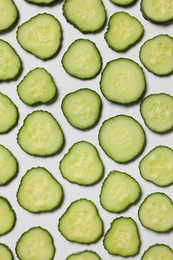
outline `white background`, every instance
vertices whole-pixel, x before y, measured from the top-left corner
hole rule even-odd
[[[172,186],[162,188],[157,186],[142,179],[139,172],[138,166],[141,158],[157,145],[166,145],[173,148],[173,133],[161,135],[151,132],[145,125],[139,111],[139,104],[126,107],[121,105],[113,104],[106,100],[101,94],[99,85],[100,77],[100,73],[95,79],[83,81],[72,77],[67,74],[62,67],[61,60],[63,54],[71,43],[76,39],[81,38],[89,39],[95,42],[102,55],[103,63],[103,69],[108,61],[121,57],[125,57],[130,58],[137,62],[143,67],[139,59],[139,50],[141,45],[148,39],[160,34],[168,34],[173,36],[173,25],[155,25],[144,19],[140,10],[140,0],[132,7],[125,8],[117,7],[108,0],[103,0],[107,13],[108,19],[114,12],[121,11],[126,11],[140,20],[146,30],[142,40],[125,53],[117,53],[109,48],[104,39],[104,35],[107,26],[100,32],[96,34],[83,34],[76,29],[66,21],[62,13],[63,0],[51,7],[42,7],[26,3],[24,0],[14,0],[20,12],[20,18],[16,27],[10,32],[0,35],[0,38],[9,42],[15,49],[21,58],[23,65],[23,71],[20,77],[15,81],[0,83],[0,91],[9,96],[18,107],[20,116],[18,124],[14,129],[7,134],[0,135],[0,143],[10,149],[17,159],[19,163],[19,174],[11,183],[4,187],[0,187],[0,194],[8,199],[12,205],[17,215],[17,221],[14,229],[9,233],[0,238],[0,242],[8,245],[15,255],[15,246],[16,242],[23,232],[34,226],[41,226],[46,229],[52,234],[56,249],[55,260],[64,260],[69,254],[86,249],[95,250],[103,260],[122,259],[122,257],[114,256],[109,255],[103,246],[103,236],[97,243],[89,245],[81,245],[77,243],[72,243],[66,240],[59,232],[57,228],[58,220],[72,201],[81,198],[91,199],[96,205],[100,215],[104,223],[104,233],[110,227],[110,223],[116,218],[120,216],[132,217],[136,222],[138,226],[141,239],[141,247],[138,256],[127,258],[139,260],[144,251],[151,245],[155,243],[164,243],[173,248],[173,232],[160,234],[148,230],[141,226],[137,216],[138,208],[145,197],[152,192],[164,192],[173,199],[173,193]],[[59,162],[75,141],[85,140],[90,142],[95,145],[104,164],[105,168],[104,178],[108,175],[109,171],[117,170],[126,172],[134,177],[138,181],[141,186],[142,194],[140,201],[124,212],[120,214],[110,213],[103,209],[99,203],[99,194],[103,179],[97,184],[91,187],[84,187],[70,183],[62,178],[59,169]],[[141,124],[146,132],[147,144],[143,153],[134,161],[127,164],[119,164],[110,159],[103,151],[99,145],[98,140],[98,132],[103,121],[108,118],[120,114],[126,114],[135,117]],[[64,149],[54,157],[44,158],[35,157],[27,154],[21,150],[17,143],[16,138],[18,131],[22,124],[24,119],[28,114],[37,109],[42,109],[51,112],[60,124],[65,135],[66,143]],[[62,206],[54,212],[49,213],[33,214],[28,212],[19,206],[16,199],[16,194],[21,178],[29,168],[42,166],[48,169],[63,187],[64,193],[64,200]],[[62,47],[58,55],[49,61],[43,61],[28,53],[19,46],[16,39],[16,32],[17,26],[39,13],[44,13],[44,12],[52,14],[60,21],[63,29],[63,38]],[[83,132],[72,127],[66,120],[63,115],[61,108],[61,102],[64,96],[68,93],[84,87],[94,89],[100,96],[103,103],[103,108],[101,117],[97,125],[93,129]],[[57,85],[58,91],[58,97],[55,103],[48,105],[40,105],[34,108],[26,105],[19,100],[16,90],[17,85],[29,71],[37,67],[43,67],[51,73]],[[147,82],[147,90],[146,95],[163,92],[173,95],[173,76],[165,77],[158,77],[149,72],[144,67],[144,71]]]

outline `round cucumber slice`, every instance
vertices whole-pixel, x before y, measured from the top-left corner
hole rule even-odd
[[[100,96],[94,91],[86,88],[82,89],[80,89],[74,92],[68,94],[63,98],[62,105],[61,105],[63,113],[70,124],[76,128],[83,130],[93,127],[97,123],[101,113],[101,108],[102,104]]]
[[[55,250],[54,242],[52,237],[50,233],[45,229],[41,227],[33,227],[22,234],[18,241],[17,241],[15,250],[17,255],[19,259],[30,259],[41,260],[46,259],[44,260],[49,260],[54,258]]]
[[[85,251],[81,251],[77,253],[74,253],[70,255],[65,259],[67,260],[88,260],[86,259],[91,260],[101,260],[100,256],[95,252],[90,250],[83,250]]]
[[[172,73],[173,71],[173,39],[171,36],[162,34],[148,40],[141,46],[139,56],[142,63],[146,68],[147,70],[156,75],[161,76],[165,76]]]
[[[16,37],[18,42],[23,49],[39,58],[44,60],[52,58],[56,55],[60,48],[62,39],[62,32],[60,23],[53,15],[45,13],[40,13],[24,23],[19,26],[18,28]]]
[[[166,194],[158,192],[150,194],[146,197],[140,206],[138,212],[138,216],[141,223],[144,227],[156,232],[166,232],[172,229],[173,227],[173,204],[171,200]]]
[[[2,243],[0,243],[0,254],[1,260],[14,260],[14,259],[11,249],[6,245]]]
[[[116,116],[108,119],[104,121],[99,131],[99,143],[102,148],[107,155],[115,161],[121,163],[126,163],[136,158],[141,152],[144,147],[146,141],[145,134],[145,133],[142,127],[139,123],[138,121],[131,117],[126,115],[118,115]]]
[[[149,129],[157,133],[164,133],[173,129],[173,96],[170,95],[165,93],[160,93],[158,94],[152,94],[146,97],[145,98],[141,103],[140,107],[140,111],[146,125]]]
[[[110,1],[116,5],[124,7],[130,6],[134,4],[137,0],[112,0]]]
[[[45,6],[45,5],[49,5],[54,4],[52,3],[59,1],[57,0],[24,0],[27,2],[33,4]]]
[[[173,253],[172,249],[168,246],[164,244],[155,244],[151,246],[144,252],[144,254],[142,256],[141,260],[145,260],[156,259],[156,260],[160,258],[161,259],[169,260],[173,259]]]
[[[12,28],[15,24],[17,21],[19,16],[19,12],[16,6],[14,1],[12,0],[1,0],[0,3],[0,33],[1,33]]]
[[[17,137],[17,139],[18,143],[23,150],[27,153],[32,155],[41,156],[50,156],[60,151],[64,143],[64,135],[59,124],[55,118],[49,112],[41,110],[37,110],[28,115],[25,119],[22,126],[19,130]]]
[[[102,65],[102,59],[100,53],[97,48],[94,42],[91,41],[86,39],[77,39],[72,43],[64,54],[62,58],[62,65],[67,73],[74,77],[81,79],[90,79],[96,77],[99,72],[100,72]]]
[[[103,71],[102,71],[100,84],[101,90],[106,99],[110,100],[109,101],[118,103],[123,104],[130,104],[139,100],[144,93],[146,88],[146,84],[145,77],[144,73],[142,69],[137,63],[132,60],[125,58],[118,58],[120,59],[113,60],[107,63]]]
[[[148,153],[148,154],[144,156],[140,162],[139,167],[141,176],[148,181],[152,182],[156,185],[164,187],[165,186],[171,185],[173,182],[173,151],[170,147],[162,146],[161,145],[156,147]]]

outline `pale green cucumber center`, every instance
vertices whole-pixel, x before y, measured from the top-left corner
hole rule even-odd
[[[8,0],[1,0],[0,3],[0,31],[3,30],[8,29],[15,21],[17,17],[18,13],[18,12],[13,2],[14,1]]]
[[[75,254],[68,257],[68,260],[89,260],[87,259],[92,260],[100,260],[100,256],[99,258],[95,253],[89,252],[80,252],[82,253]]]

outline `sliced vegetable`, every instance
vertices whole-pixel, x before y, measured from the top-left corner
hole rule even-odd
[[[100,256],[95,252],[90,250],[83,250],[85,251],[81,251],[77,253],[74,253],[70,255],[65,259],[67,260],[101,260]]]
[[[44,5],[42,6],[46,5],[50,5],[58,1],[56,0],[24,0],[27,2],[33,4],[40,5]]]
[[[130,6],[136,2],[136,0],[112,0],[110,1],[116,5],[124,7]]]
[[[15,24],[17,21],[19,16],[19,12],[17,6],[16,6],[14,1],[12,0],[1,0],[0,3],[0,33],[1,33],[12,28]]]
[[[173,259],[173,253],[172,249],[168,246],[164,244],[155,244],[151,246],[144,252],[144,254],[142,256],[141,260],[149,260],[151,259],[156,260],[160,258],[161,259],[169,260]]]
[[[14,259],[11,249],[6,245],[2,243],[0,243],[0,256],[1,260],[13,260]]]

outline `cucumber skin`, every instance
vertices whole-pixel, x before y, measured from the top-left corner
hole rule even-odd
[[[173,72],[173,70],[168,73],[164,74],[160,74],[154,73],[151,69],[147,68],[145,64],[142,62],[141,57],[141,52],[143,45],[147,42],[151,40],[153,40],[159,36],[166,36],[173,39],[170,35],[166,34],[158,34],[160,35],[156,35],[155,37],[149,39],[142,44],[139,51],[139,57],[141,62],[146,69],[153,74],[160,77],[170,76]]]
[[[59,204],[55,207],[50,210],[39,211],[35,212],[37,211],[31,211],[29,210],[25,207],[21,206],[21,205],[18,199],[18,195],[17,197],[20,188],[22,184],[22,180],[26,177],[25,176],[30,170],[35,169],[40,169],[40,168],[42,169],[43,167],[32,167],[31,169],[27,170],[26,174],[21,178],[19,186],[17,192],[16,196],[17,200],[17,201],[20,206],[21,207],[31,213],[38,214],[48,212],[52,212],[59,208],[60,207],[62,203],[64,198],[63,191],[61,184],[59,182],[61,189],[62,193],[62,197]],[[48,170],[44,168],[47,172],[49,172],[49,173],[54,180],[56,180],[56,182],[58,182],[53,176]]]
[[[158,147],[165,147],[171,150],[173,150],[171,148],[167,146],[160,145],[154,148],[150,151],[142,158],[140,162],[142,162],[143,159]],[[169,186],[173,184],[173,182],[169,183],[171,184],[163,185],[159,185],[154,183],[153,181],[149,180],[148,180],[141,175],[142,176],[142,178],[143,178],[147,181],[153,183],[153,184],[158,186],[161,187],[165,187]],[[141,174],[140,165],[139,163],[139,168],[140,174]]]
[[[148,197],[152,196],[154,194],[160,194],[165,196],[172,202],[171,200],[165,193],[161,192],[155,192],[157,193],[152,193],[150,194],[146,197],[145,198],[139,207],[138,212],[138,218],[140,221],[139,213],[141,206],[144,204]],[[141,225],[145,228],[156,233],[160,234],[170,232],[173,230],[173,226],[167,230],[163,231],[156,231],[143,225],[141,221],[140,220]]]
[[[71,241],[73,240],[68,239],[65,237],[66,240],[70,242],[80,243],[81,245],[84,244],[82,245],[87,245],[95,243],[100,240],[101,237],[103,236],[104,230],[103,222],[99,214],[98,215],[98,210],[94,203],[92,201],[85,198],[81,198],[79,199],[74,201],[70,204],[62,215],[59,219],[58,225],[58,229],[62,236],[64,237],[65,236],[61,233],[60,228],[60,221],[62,217],[63,217],[73,204],[74,204],[78,201],[82,200],[85,201],[89,201],[95,208],[97,215],[99,218],[102,224],[102,232],[101,232],[99,237],[94,241],[88,243],[75,241],[76,240]]]
[[[4,246],[5,246],[8,251],[11,255],[11,260],[14,260],[14,258],[13,254],[11,250],[6,244],[2,243],[0,243],[0,247],[1,245]]]
[[[113,0],[110,0],[114,5],[126,8],[126,7],[130,7],[134,5],[138,0],[132,0],[128,2],[130,3],[126,4],[119,4],[121,3],[117,4],[119,3],[114,3]]]
[[[48,3],[36,3],[29,0],[25,0],[27,3],[38,6],[42,7],[46,6],[49,7],[53,6],[59,2],[61,1],[59,0],[52,0],[52,2]]]
[[[157,21],[152,19],[147,16],[143,10],[143,5],[142,7],[143,1],[144,0],[141,0],[140,6],[140,10],[144,18],[150,22],[156,24],[157,25],[166,24],[164,25],[171,23],[173,21],[173,17],[166,21],[161,21],[163,20]]]
[[[9,230],[1,234],[0,233],[0,237],[4,235],[10,233],[8,232],[12,231],[16,224],[17,218],[16,214],[10,203],[7,198],[4,197],[0,195],[0,199],[4,200],[8,205],[11,211],[13,212],[14,216],[14,220],[13,224]]]
[[[165,246],[169,248],[172,252],[173,253],[172,249],[167,245],[165,244],[161,244],[157,243],[155,244],[154,244],[148,247],[144,252],[141,258],[141,260],[143,260],[145,255],[145,253],[147,253],[149,249],[150,249],[156,246]]]
[[[70,254],[65,260],[69,260],[71,256],[76,255],[74,256],[79,255],[82,253],[89,252],[90,252],[94,254],[101,260],[100,256],[94,251],[90,250],[83,250],[85,251],[81,251],[74,253]]]
[[[102,0],[101,1],[104,9],[105,15],[105,20],[102,26],[97,30],[91,31],[93,30],[83,30],[72,22],[70,21],[69,20],[65,13],[64,9],[65,3],[63,5],[63,14],[67,22],[73,26],[73,27],[77,29],[84,34],[92,33],[96,34],[95,33],[99,32],[105,27],[107,20],[107,15],[105,7],[102,1]],[[65,2],[67,0],[63,1]]]

